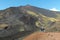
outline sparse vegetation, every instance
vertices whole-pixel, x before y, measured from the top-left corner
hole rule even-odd
[[[42,32],[42,31],[45,32],[54,32],[59,31],[60,33],[60,21],[59,23],[60,14],[58,14],[55,12],[44,9],[35,7],[34,6],[30,6],[28,7],[25,6],[21,7],[11,7],[2,11],[0,14],[0,29],[5,27],[5,29],[1,31],[0,32],[0,37],[7,37],[7,36],[10,37],[12,35],[14,35],[19,32],[26,32],[28,31],[33,32],[38,31]],[[6,29],[6,26],[10,28]],[[23,33],[22,37],[25,37],[23,35],[25,34]],[[27,34],[28,34],[29,33],[27,33]],[[21,34],[20,33],[20,35],[21,35]],[[14,38],[14,37],[13,36],[13,38]],[[1,39],[2,38],[0,38],[0,39]],[[40,31],[40,30],[41,30],[41,31]]]

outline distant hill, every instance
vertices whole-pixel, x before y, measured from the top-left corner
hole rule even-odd
[[[60,24],[59,26],[60,22],[59,23],[60,16],[60,12],[47,10],[47,9],[35,7],[36,6],[27,5],[26,6],[12,7],[8,8],[4,10],[1,10],[0,13],[0,31],[1,29],[0,33],[0,37],[2,37],[12,35],[18,33],[16,32],[27,31],[44,31],[42,32],[46,31],[44,32],[48,31],[46,32],[52,31],[50,32],[60,31]],[[4,25],[4,26],[3,27],[3,25]],[[2,31],[3,31],[3,32],[2,33]]]

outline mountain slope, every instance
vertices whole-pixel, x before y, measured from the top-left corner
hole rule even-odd
[[[35,13],[39,13],[49,17],[56,17],[57,15],[55,13],[58,13],[58,12],[54,12],[54,11],[47,10],[42,8],[39,8],[34,6],[30,6],[31,5],[23,6],[23,7],[21,7],[22,9],[29,10],[35,12]],[[59,13],[60,13],[60,12]]]
[[[34,7],[34,6],[30,6],[30,5],[28,6],[11,7],[4,10],[0,11],[0,25],[3,25],[4,24],[4,26],[0,26],[0,29],[1,31],[0,31],[0,37],[5,37],[6,36],[12,35],[22,31],[33,31],[34,32],[34,31],[46,31],[54,28],[55,26],[54,24],[56,24],[56,27],[58,26],[57,23],[60,24],[60,23],[57,22],[59,18],[58,13],[60,15],[60,12],[54,12],[54,11],[47,10],[42,8]],[[56,23],[57,22],[57,23]],[[55,30],[55,29],[54,30]],[[58,31],[58,30],[57,30]],[[3,32],[2,32],[3,31]]]

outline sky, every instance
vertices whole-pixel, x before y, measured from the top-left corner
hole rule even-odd
[[[20,6],[24,6],[28,4],[34,6],[42,8],[49,9],[53,11],[60,11],[60,0],[0,0],[0,10],[2,10],[10,7],[14,7],[17,6],[15,7]]]

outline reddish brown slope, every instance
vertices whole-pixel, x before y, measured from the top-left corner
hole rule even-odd
[[[24,38],[23,40],[60,40],[60,33],[56,32],[55,33],[53,32],[36,32]]]

